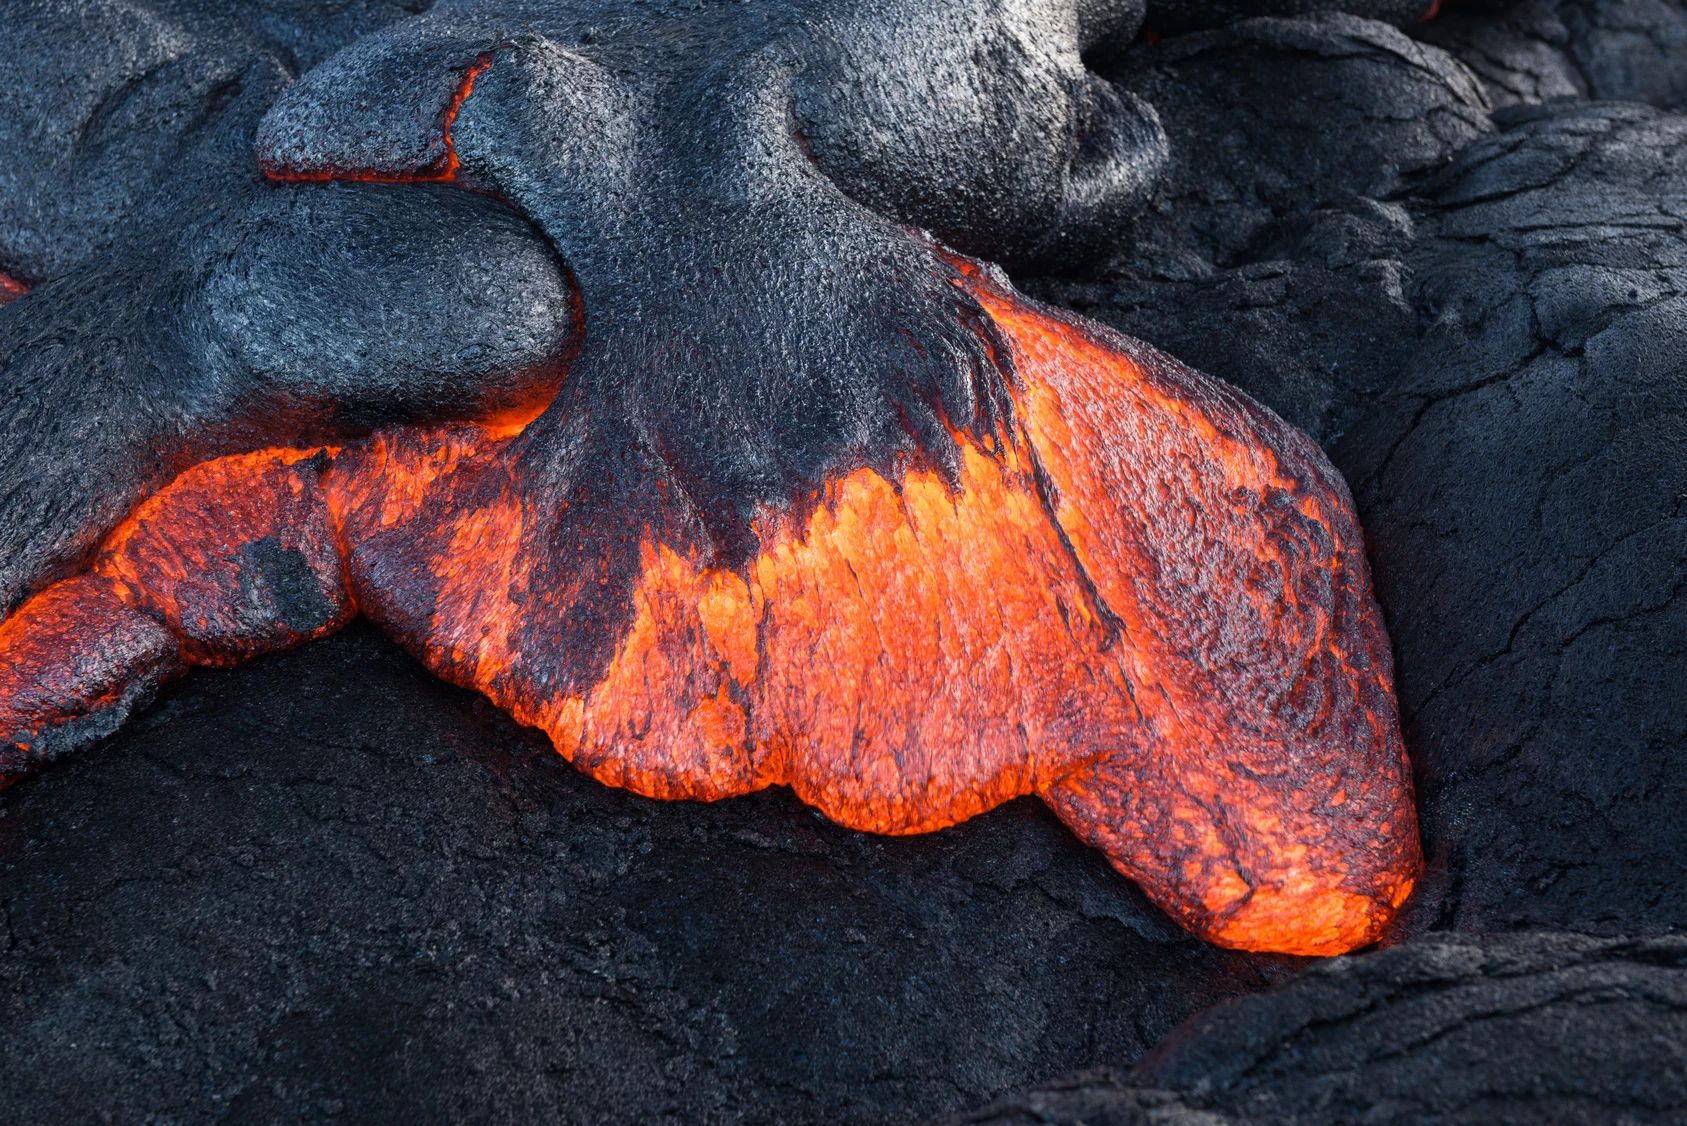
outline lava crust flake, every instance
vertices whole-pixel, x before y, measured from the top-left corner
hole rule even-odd
[[[1409,892],[1421,863],[1409,772],[1397,727],[1390,656],[1347,486],[1309,439],[1239,393],[1141,344],[1034,304],[965,253],[1019,263],[1071,252],[1138,206],[1165,152],[1152,110],[1084,71],[1079,51],[1135,29],[1129,3],[865,3],[810,5],[446,4],[359,41],[282,93],[258,132],[254,215],[290,193],[373,192],[473,192],[507,202],[561,258],[559,335],[542,364],[511,365],[477,394],[325,374],[318,408],[266,368],[219,402],[215,423],[143,451],[143,432],[74,498],[5,514],[11,536],[39,511],[82,514],[74,529],[0,567],[0,674],[0,769],[12,775],[109,731],[156,685],[193,665],[224,665],[323,636],[362,612],[445,679],[483,692],[598,780],[655,798],[714,800],[782,784],[840,824],[880,833],[926,833],[1033,793],[1187,928],[1223,946],[1334,954],[1375,941]],[[234,380],[224,364],[183,374],[179,418]],[[52,317],[53,285],[6,315]],[[936,97],[943,82],[963,91],[971,117]]]

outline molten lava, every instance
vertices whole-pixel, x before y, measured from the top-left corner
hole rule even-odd
[[[965,283],[1011,343],[1013,419],[1000,439],[955,432],[961,458],[952,473],[915,465],[899,475],[845,466],[812,499],[756,518],[754,557],[726,564],[695,534],[685,498],[662,482],[596,494],[578,482],[565,503],[523,456],[532,435],[515,425],[394,428],[339,450],[271,450],[199,464],[142,505],[108,539],[91,573],[47,588],[0,627],[0,737],[16,747],[0,764],[13,772],[51,755],[57,734],[125,711],[137,696],[191,664],[225,664],[324,635],[360,609],[447,680],[481,690],[596,779],[652,797],[712,800],[783,784],[840,824],[881,833],[926,833],[1033,792],[1185,926],[1222,946],[1330,955],[1375,941],[1409,891],[1421,863],[1410,782],[1392,700],[1390,659],[1347,490],[1310,441],[1240,395],[1149,349],[1032,306],[969,267]]]

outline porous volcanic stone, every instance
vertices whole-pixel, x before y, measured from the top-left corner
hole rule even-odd
[[[1136,1057],[1191,1011],[1281,979],[1298,960],[1230,953],[1189,938],[1034,801],[1020,801],[937,835],[889,839],[841,830],[781,791],[713,804],[651,802],[594,783],[478,697],[443,685],[364,626],[234,671],[195,675],[105,747],[59,764],[0,795],[0,1118],[9,1121],[266,1121],[331,1117],[360,1122],[446,1121],[892,1123],[924,1120],[1074,1068]]]

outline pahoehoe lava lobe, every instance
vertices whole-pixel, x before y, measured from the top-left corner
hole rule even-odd
[[[1556,926],[1638,935],[1687,923],[1679,761],[1687,736],[1687,655],[1681,645],[1687,527],[1682,524],[1684,218],[1683,116],[1638,104],[1507,105],[1488,120],[1481,91],[1457,60],[1378,25],[1326,18],[1251,22],[1134,51],[1110,73],[1157,102],[1175,152],[1253,153],[1197,195],[1191,158],[1175,158],[1144,241],[1125,248],[1100,280],[1034,279],[1026,287],[1213,368],[1322,439],[1356,491],[1396,652],[1399,691],[1430,862],[1414,925],[1465,928]],[[1340,91],[1341,106],[1365,108],[1321,141],[1308,127],[1315,115],[1342,112],[1287,97],[1262,108],[1258,92],[1269,74],[1294,91]],[[1283,134],[1298,137],[1311,169],[1291,191]],[[1394,146],[1346,144],[1345,131],[1402,134]]]
[[[91,254],[131,241],[136,232],[179,223],[182,211],[225,206],[231,193],[260,179],[251,159],[252,134],[258,119],[293,78],[364,33],[427,7],[429,0],[244,0],[236,5],[199,0],[8,0],[4,13],[5,45],[0,51],[0,133],[6,139],[0,169],[0,272],[26,284],[37,284],[80,266]]]
[[[1463,0],[1430,22],[1395,0],[1181,0],[1158,4],[1081,4],[1052,54],[1035,3],[815,5],[668,0],[495,28],[462,5],[400,26],[426,0],[15,0],[0,25],[0,429],[0,581],[4,654],[15,768],[104,739],[0,794],[0,1118],[913,1122],[1031,1089],[972,1116],[983,1123],[1674,1122],[1682,1104],[1683,921],[1687,544],[1681,363],[1687,280],[1681,0]],[[1016,284],[1223,377],[1316,438],[1353,486],[1390,631],[1429,864],[1380,949],[1323,963],[1223,949],[1191,936],[1029,797],[928,835],[891,840],[830,823],[782,787],[722,802],[656,802],[581,778],[542,735],[433,676],[364,622],[285,654],[363,610],[434,668],[539,714],[590,772],[652,791],[790,768],[760,750],[767,705],[868,699],[873,736],[920,753],[983,722],[1009,729],[1028,697],[991,691],[1008,664],[1036,701],[1105,666],[1083,644],[1140,655],[1145,635],[1091,556],[1097,457],[1044,461],[1050,424],[1109,427],[1104,411],[1044,411],[1052,371],[1134,404],[1156,387],[1203,391],[1192,414],[1177,393],[1134,419],[1235,420],[1311,475],[1269,497],[1271,550],[1309,559],[1324,549],[1305,502],[1340,484],[1295,435],[1158,354],[1030,304],[945,246],[1011,266]],[[573,628],[615,637],[616,692],[557,693],[522,631],[637,573]],[[550,194],[569,161],[528,160],[587,120],[577,161],[632,143],[597,126],[628,113],[638,174],[659,181],[606,219],[601,194]],[[675,163],[663,99],[717,81],[723,118],[759,104],[788,129],[704,135]],[[606,720],[710,733],[687,759],[603,747]],[[762,648],[841,636],[871,629],[882,676],[834,643],[772,677]],[[556,395],[586,453],[562,469],[527,449],[560,418],[529,418]],[[609,387],[634,358],[658,379],[589,414],[568,405],[570,379]],[[890,785],[873,805],[831,781],[803,793],[884,817],[933,795]],[[746,208],[789,245],[729,272]],[[754,353],[760,399],[727,394],[723,360]],[[612,317],[646,280],[680,271],[688,288]],[[832,240],[801,226],[813,199],[848,221]],[[676,534],[644,552],[646,521],[594,522],[616,504]],[[637,673],[665,707],[612,711]],[[626,469],[655,480],[660,503],[625,502]],[[1229,557],[1248,598],[1285,591]],[[558,534],[554,498],[568,488],[581,535]],[[1214,504],[1197,471],[1164,495]],[[623,267],[641,237],[681,249]],[[1014,791],[1012,771],[970,796],[981,805]],[[35,426],[77,457],[32,455]],[[790,338],[754,329],[772,304]],[[977,17],[976,56],[950,37]],[[807,324],[836,358],[799,348]]]
[[[183,665],[222,665],[325,635],[360,610],[447,680],[481,690],[592,776],[651,797],[713,800],[781,784],[843,825],[885,833],[925,833],[1033,793],[1195,934],[1237,948],[1327,955],[1375,941],[1411,889],[1419,864],[1416,822],[1393,702],[1391,665],[1347,488],[1314,444],[1241,395],[1135,342],[1034,306],[962,251],[1025,266],[1075,257],[1120,228],[1164,164],[1164,136],[1151,108],[1084,68],[1081,52],[1135,27],[1132,5],[1060,2],[800,5],[493,4],[463,0],[365,36],[285,90],[257,127],[254,151],[266,177],[116,263],[108,257],[43,286],[7,314],[9,406],[0,598],[39,592],[0,626],[0,729],[13,775],[102,730]],[[401,264],[452,289],[398,295],[417,315],[381,334],[366,327],[381,305],[356,291]],[[384,237],[416,207],[453,232]],[[472,307],[462,327],[421,324],[458,300]],[[119,643],[160,622],[177,644]]]

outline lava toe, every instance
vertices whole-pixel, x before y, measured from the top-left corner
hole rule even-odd
[[[175,635],[151,618],[127,606],[118,595],[115,582],[98,576],[84,576],[57,583],[34,597],[0,625],[0,787],[43,762],[109,735],[164,681],[184,669]]]
[[[1403,899],[1422,864],[1411,787],[1392,689],[1392,664],[1350,497],[1340,477],[1310,440],[1244,396],[1141,344],[1035,309],[979,276],[979,295],[1011,342],[1021,383],[1016,399],[1060,529],[1120,638],[1108,655],[1129,694],[1128,703],[1096,692],[1087,706],[1093,714],[1128,707],[1142,720],[1132,743],[1114,742],[1099,728],[1066,753],[1074,768],[1042,792],[1061,817],[1186,926],[1221,945],[1300,953],[1334,954],[1374,940]]]

